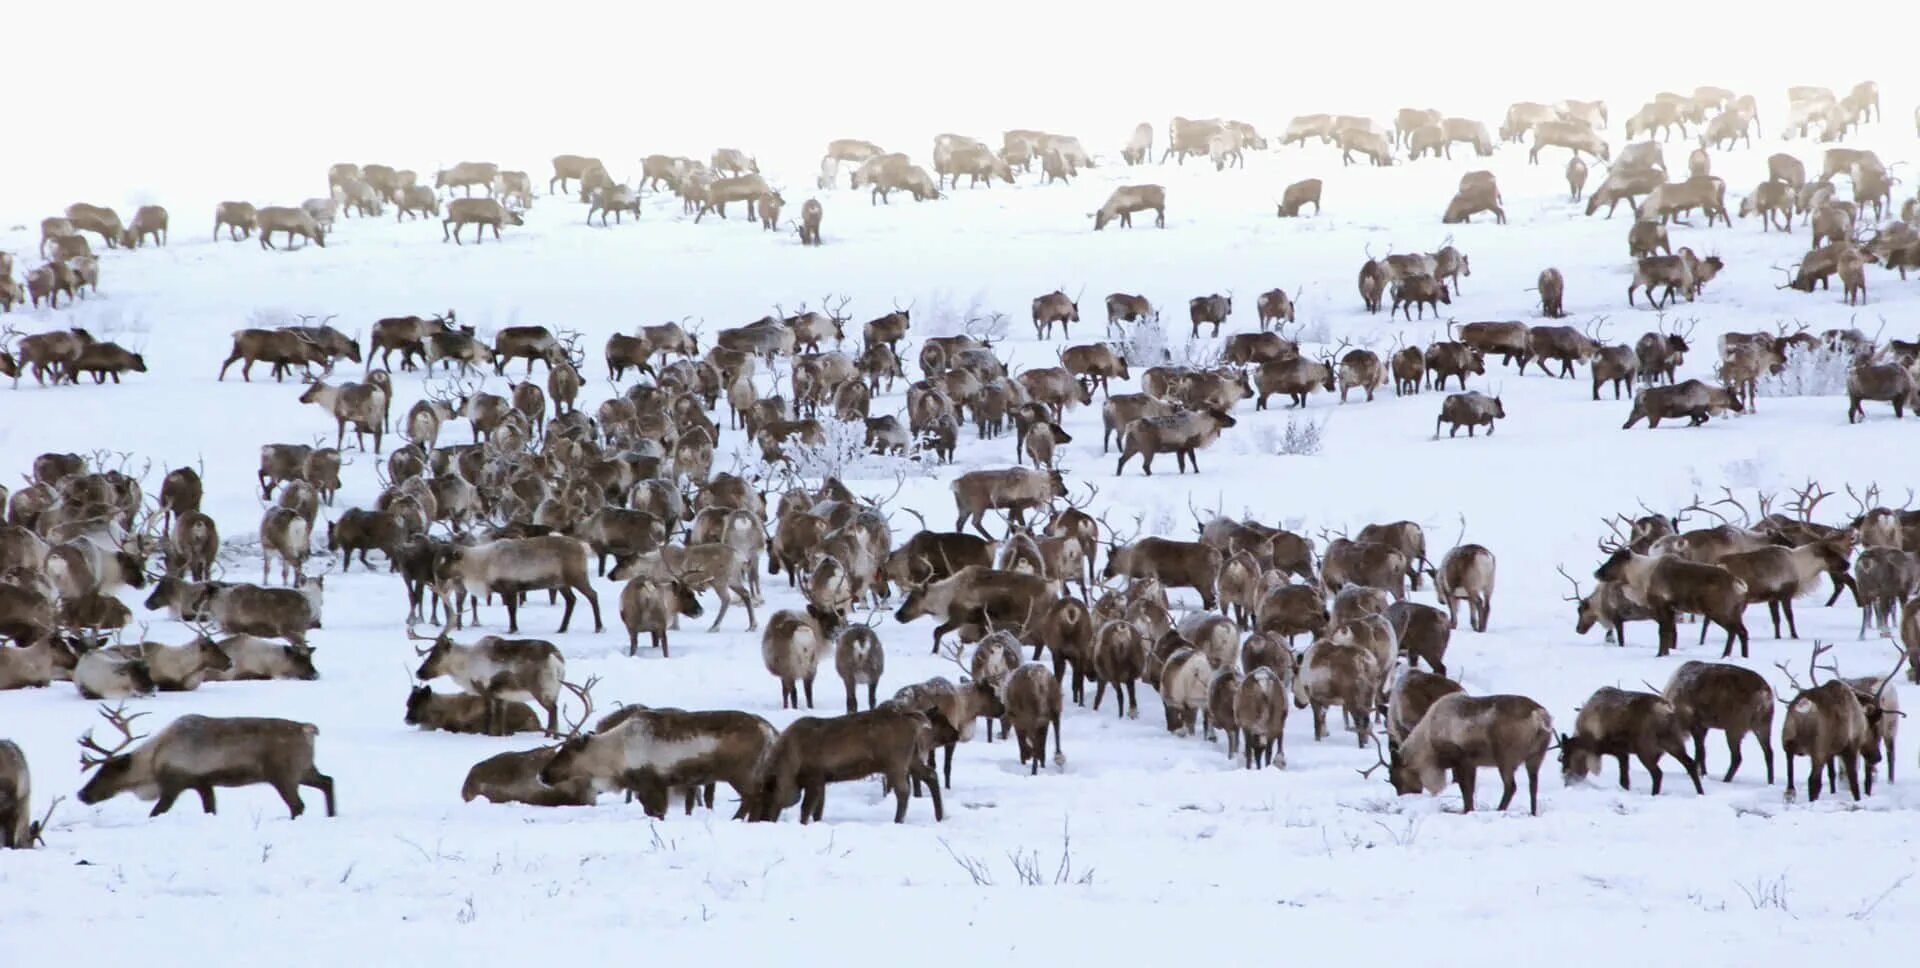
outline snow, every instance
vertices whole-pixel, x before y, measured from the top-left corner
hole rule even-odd
[[[564,945],[596,958],[637,942],[655,953],[772,958],[831,945],[836,954],[957,961],[978,951],[1042,958],[1237,958],[1269,936],[1385,959],[1480,962],[1487,943],[1580,964],[1615,960],[1623,928],[1655,963],[1729,961],[1730,945],[1765,943],[1767,959],[1882,947],[1886,926],[1920,915],[1911,815],[1920,798],[1905,775],[1864,801],[1783,802],[1750,740],[1741,776],[1723,785],[1724,743],[1712,736],[1706,797],[1672,780],[1656,801],[1638,765],[1631,793],[1598,781],[1567,789],[1549,763],[1539,817],[1495,812],[1497,776],[1482,772],[1478,812],[1459,815],[1457,795],[1397,798],[1344,731],[1315,744],[1305,711],[1289,718],[1286,771],[1244,772],[1217,745],[1167,734],[1151,690],[1137,721],[1068,706],[1064,766],[1029,778],[1011,744],[976,739],[958,754],[945,824],[920,799],[899,828],[873,782],[833,786],[823,826],[729,824],[722,812],[652,821],[611,795],[594,808],[551,810],[458,801],[467,768],[531,741],[416,733],[400,721],[413,666],[397,579],[333,566],[315,683],[224,683],[136,702],[152,729],[181,714],[286,716],[319,725],[319,767],[336,778],[342,815],[290,821],[268,788],[221,791],[218,817],[182,806],[156,820],[133,798],[59,808],[45,850],[0,855],[0,922],[8,964],[43,964],[81,944],[92,961],[390,963],[410,949],[436,960],[526,961]],[[482,331],[535,322],[585,333],[589,407],[610,393],[596,348],[612,332],[691,315],[712,332],[833,293],[851,296],[856,323],[913,301],[915,344],[973,304],[1011,317],[1004,353],[1020,366],[1051,366],[1062,343],[1031,339],[1026,301],[1055,287],[1084,294],[1073,341],[1100,337],[1106,292],[1143,292],[1161,308],[1177,355],[1188,296],[1234,291],[1233,331],[1253,328],[1257,292],[1304,285],[1299,312],[1310,331],[1379,351],[1440,336],[1445,323],[1365,315],[1352,282],[1363,252],[1433,250],[1449,237],[1473,262],[1449,318],[1538,320],[1528,288],[1548,264],[1565,272],[1571,324],[1604,318],[1609,339],[1631,342],[1658,317],[1625,305],[1627,216],[1586,218],[1567,196],[1560,150],[1529,167],[1524,148],[1381,168],[1341,167],[1336,151],[1316,145],[1250,154],[1246,170],[1105,164],[1064,187],[1022,183],[876,207],[844,188],[825,193],[824,248],[733,218],[691,224],[671,198],[650,197],[640,224],[590,229],[574,200],[546,196],[499,244],[443,245],[428,223],[344,220],[326,248],[277,253],[208,239],[202,226],[218,194],[154,195],[174,212],[172,245],[105,255],[100,298],[7,318],[28,331],[76,324],[144,351],[151,371],[121,385],[0,391],[0,466],[23,472],[38,452],[105,448],[163,468],[204,462],[207,503],[229,545],[228,575],[250,576],[260,507],[252,473],[261,443],[311,441],[332,425],[290,382],[213,380],[231,333],[263,311],[329,314],[360,336],[378,316],[453,308]],[[1877,481],[1891,494],[1916,476],[1907,430],[1881,405],[1853,427],[1838,396],[1765,396],[1756,415],[1622,433],[1627,402],[1591,402],[1588,385],[1491,367],[1471,388],[1500,393],[1510,415],[1491,437],[1430,440],[1440,394],[1340,403],[1317,393],[1303,416],[1243,405],[1197,474],[1113,475],[1095,406],[1068,413],[1064,464],[1114,522],[1176,537],[1190,534],[1189,504],[1313,532],[1404,518],[1422,523],[1435,560],[1461,532],[1500,557],[1491,632],[1456,632],[1448,662],[1472,693],[1521,693],[1543,702],[1563,730],[1593,688],[1661,683],[1685,657],[1714,658],[1683,626],[1681,656],[1656,659],[1651,625],[1632,625],[1627,649],[1576,636],[1559,563],[1588,584],[1604,517],[1645,503],[1666,510],[1721,493]],[[1866,307],[1774,287],[1808,236],[1762,234],[1752,219],[1728,229],[1673,228],[1673,241],[1729,262],[1702,297],[1661,320],[1697,327],[1683,376],[1710,377],[1715,336],[1790,320],[1907,338],[1920,286],[1874,268]],[[598,700],[742,710],[789,723],[740,612],[714,635],[699,620],[674,637],[674,658],[626,658],[614,582],[596,580],[608,629],[592,635],[584,607],[561,645],[572,681],[599,675]],[[79,786],[72,740],[95,721],[95,706],[59,685],[0,695],[0,732],[24,746],[40,803]],[[895,502],[944,527],[953,472],[1011,463],[1012,436],[982,443],[964,430],[957,466],[907,477]],[[1855,609],[1800,608],[1804,638],[1839,640],[1834,657],[1849,676],[1885,670],[1895,654],[1886,640],[1855,641]],[[1119,183],[1165,183],[1169,228],[1092,231],[1086,216]],[[883,692],[960,669],[925,651],[931,624],[886,620]],[[1459,175],[1484,166],[1499,174],[1511,224],[1439,225]],[[1890,161],[1911,156],[1910,107],[1894,97],[1860,141]],[[795,213],[815,170],[807,142],[763,154]],[[1752,667],[1783,688],[1775,661],[1803,668],[1809,642],[1776,641],[1755,610]],[[1270,203],[1291,180],[1325,178],[1326,215],[1276,221]],[[1713,160],[1735,196],[1763,178],[1772,138]],[[322,170],[290,167],[249,173],[284,202],[317,193]],[[355,453],[333,513],[374,500],[373,460]],[[890,463],[860,463],[850,483],[869,496],[894,490]],[[1279,456],[1289,423],[1322,428],[1318,454]],[[1112,159],[1128,128],[1079,129],[1083,143]],[[0,247],[25,257],[38,238],[28,225],[0,233]],[[523,634],[550,635],[558,609],[524,609]],[[771,575],[762,617],[799,599]],[[397,415],[422,394],[418,375],[398,374]],[[831,668],[815,684],[823,714],[840,708]],[[191,632],[154,614],[149,636],[178,643]],[[1043,885],[1024,891],[1014,857],[1028,857]],[[901,387],[874,400],[875,415],[903,407]],[[544,176],[540,153],[501,160]],[[933,129],[901,144],[922,161]],[[749,445],[728,433],[715,466]],[[1798,140],[1784,146],[1817,166],[1817,147]],[[484,632],[504,627],[497,607],[483,609]],[[1274,138],[1284,115],[1254,118]],[[1616,125],[1639,99],[1614,99]]]

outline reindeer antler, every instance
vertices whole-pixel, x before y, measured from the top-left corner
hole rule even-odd
[[[1810,523],[1812,512],[1819,502],[1831,496],[1833,492],[1823,490],[1818,483],[1810,479],[1806,488],[1795,490],[1796,499],[1786,505],[1786,509],[1797,514],[1801,521]]]
[[[1582,593],[1578,581],[1565,570],[1564,565],[1557,565],[1556,569],[1561,576],[1570,582],[1573,588],[1574,594],[1570,597],[1563,597],[1563,600],[1576,602],[1583,601],[1585,597]]]
[[[132,722],[148,714],[144,712],[128,714],[123,702],[110,708],[103,704],[99,708],[100,714],[120,733],[122,738],[118,745],[111,749],[102,746],[95,740],[91,729],[77,741],[82,748],[81,763],[83,771],[91,770],[100,766],[121,753],[138,740],[146,738],[147,734],[133,735]],[[99,756],[89,756],[90,752]]]
[[[1780,669],[1797,692],[1804,692],[1818,685],[1817,674],[1821,669],[1826,669],[1833,677],[1838,678],[1838,669],[1832,665],[1822,666],[1818,665],[1819,657],[1833,649],[1833,645],[1815,639],[1808,662],[1809,680],[1808,685],[1803,686],[1784,661],[1774,662],[1776,668]]]
[[[594,705],[591,693],[600,680],[599,676],[590,676],[584,684],[578,684],[562,681],[561,685],[575,696],[581,702],[581,711],[578,718],[568,716],[569,727],[564,739],[571,739],[579,737],[592,717]]]
[[[1746,507],[1734,497],[1729,487],[1723,485],[1722,489],[1725,496],[1721,499],[1714,502],[1715,505],[1728,504],[1739,510],[1743,518],[1743,524],[1751,524],[1753,517]]]
[[[1373,772],[1382,767],[1388,767],[1390,771],[1392,767],[1381,750],[1381,745],[1377,740],[1374,744],[1377,760],[1375,764],[1363,770],[1355,770],[1364,778],[1370,778]]]

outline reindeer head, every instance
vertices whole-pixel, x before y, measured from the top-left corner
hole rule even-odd
[[[133,757],[124,751],[146,735],[134,736],[131,723],[147,713],[128,714],[122,704],[112,708],[101,705],[99,712],[121,735],[121,741],[111,749],[102,746],[93,739],[91,729],[78,741],[82,749],[81,762],[83,771],[92,771],[92,775],[76,796],[81,802],[90,805],[109,798],[122,790],[133,777]]]

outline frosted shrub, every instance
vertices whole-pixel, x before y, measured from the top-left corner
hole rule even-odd
[[[1143,368],[1171,363],[1174,358],[1169,345],[1164,327],[1157,318],[1149,318],[1130,324],[1122,324],[1126,335],[1114,344],[1116,350],[1129,361],[1130,366]]]
[[[984,291],[975,291],[964,308],[956,303],[952,294],[945,290],[938,290],[913,306],[913,325],[932,336],[955,336],[965,334],[979,339],[997,342],[1005,338],[1010,328],[1006,315],[992,312],[985,304]]]
[[[1298,331],[1289,337],[1298,343],[1329,344],[1335,342],[1330,326],[1325,317],[1298,324]]]
[[[1758,394],[1772,397],[1813,396],[1837,396],[1846,394],[1848,378],[1856,357],[1844,346],[1831,348],[1824,346],[1805,347],[1796,345],[1787,350],[1783,367],[1779,373],[1763,376],[1758,382]]]
[[[830,477],[843,480],[908,476],[923,477],[935,474],[935,462],[923,460],[917,441],[906,455],[880,455],[872,453],[866,445],[866,429],[863,420],[840,421],[828,419],[821,421],[823,440],[816,444],[806,444],[796,438],[788,440],[783,446],[786,461],[773,463],[757,459],[750,474],[764,480],[778,479],[790,474],[804,480],[818,482]]]
[[[808,444],[792,438],[782,447],[794,472],[803,478],[818,479],[829,477],[844,477],[849,466],[867,456],[864,425],[857,421],[821,420],[823,439],[819,444]]]
[[[1322,451],[1330,418],[1324,418],[1317,421],[1299,414],[1288,414],[1285,427],[1262,426],[1257,433],[1260,453],[1288,456],[1316,456]]]

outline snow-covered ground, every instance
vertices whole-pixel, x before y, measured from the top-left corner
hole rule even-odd
[[[1477,963],[1490,946],[1577,963],[1616,960],[1620,941],[1655,963],[1775,960],[1880,947],[1920,911],[1912,778],[1880,787],[1872,799],[1788,803],[1765,779],[1754,743],[1738,780],[1697,795],[1672,777],[1660,799],[1600,782],[1567,789],[1549,766],[1539,818],[1494,812],[1488,771],[1470,817],[1455,796],[1397,798],[1345,732],[1315,744],[1306,714],[1290,718],[1287,770],[1241,771],[1220,746],[1167,734],[1151,691],[1137,721],[1070,707],[1064,722],[1066,767],[1029,778],[1010,743],[972,743],[959,755],[944,825],[918,800],[900,828],[873,782],[832,787],[823,826],[729,824],[720,813],[653,821],[610,796],[595,808],[551,810],[460,802],[460,778],[478,759],[532,743],[410,731],[400,720],[413,666],[398,579],[328,566],[319,682],[218,684],[138,702],[152,728],[181,713],[289,716],[319,725],[319,765],[338,780],[340,817],[291,820],[267,788],[223,792],[215,818],[187,804],[154,821],[134,799],[59,808],[45,850],[0,855],[0,952],[23,967],[72,955],[163,964],[431,960],[523,961],[568,946],[591,958],[643,945],[646,955],[897,958],[949,963],[977,953],[1016,952],[1023,958],[1259,958],[1276,937],[1294,954]],[[1450,238],[1473,262],[1448,318],[1538,320],[1530,285],[1547,265],[1565,272],[1572,324],[1604,317],[1609,340],[1632,342],[1657,316],[1625,305],[1627,216],[1586,218],[1565,191],[1565,153],[1503,146],[1495,157],[1347,169],[1321,145],[1250,154],[1245,171],[1116,164],[1126,129],[1076,131],[1105,164],[1064,187],[1002,186],[877,207],[844,188],[824,193],[826,246],[812,250],[736,217],[693,224],[670,197],[651,197],[638,224],[589,228],[573,200],[546,196],[500,244],[443,245],[428,223],[344,220],[326,248],[277,253],[206,238],[214,194],[149,193],[174,212],[171,246],[105,254],[100,297],[6,319],[28,331],[78,324],[144,351],[151,371],[119,385],[0,390],[0,468],[20,473],[42,451],[130,451],[155,469],[204,463],[208,506],[231,544],[246,545],[261,514],[252,472],[261,443],[310,441],[331,425],[294,383],[214,381],[231,333],[262,313],[328,313],[361,336],[375,317],[452,308],[482,330],[533,323],[584,332],[591,404],[611,393],[597,349],[610,333],[691,315],[712,331],[841,293],[857,322],[913,302],[915,343],[975,307],[1011,318],[1003,353],[1020,366],[1050,366],[1063,342],[1033,340],[1027,300],[1056,287],[1084,294],[1074,342],[1100,337],[1104,294],[1139,291],[1164,308],[1177,347],[1188,296],[1233,291],[1233,331],[1253,330],[1256,293],[1297,286],[1308,334],[1378,349],[1435,338],[1445,324],[1365,315],[1353,285],[1364,252],[1432,250]],[[1093,407],[1068,414],[1064,467],[1101,488],[1097,509],[1170,537],[1191,534],[1190,503],[1311,532],[1404,518],[1423,523],[1435,559],[1461,531],[1500,556],[1491,632],[1456,632],[1448,661],[1472,692],[1532,695],[1566,728],[1593,688],[1661,683],[1697,646],[1658,660],[1651,626],[1634,625],[1626,650],[1577,636],[1558,563],[1585,579],[1608,514],[1791,486],[1875,482],[1896,496],[1920,468],[1885,406],[1848,427],[1843,397],[1763,398],[1757,415],[1622,433],[1626,402],[1590,402],[1588,384],[1494,369],[1472,387],[1501,393],[1510,416],[1492,438],[1430,440],[1440,395],[1312,400],[1304,418],[1323,424],[1325,450],[1311,457],[1274,453],[1289,413],[1243,405],[1197,476],[1114,474]],[[1867,306],[1775,288],[1808,236],[1763,234],[1752,220],[1714,229],[1674,227],[1673,240],[1729,264],[1701,299],[1663,318],[1696,329],[1684,376],[1709,377],[1715,336],[1795,321],[1911,339],[1920,286],[1874,268]],[[597,581],[609,629],[556,636],[574,680],[599,675],[598,700],[748,710],[781,725],[791,720],[737,611],[720,633],[682,632],[671,660],[625,657],[614,582]],[[95,721],[95,706],[64,685],[0,695],[0,734],[23,744],[41,803],[79,785],[73,739]],[[1884,639],[1855,642],[1856,609],[1800,608],[1802,641],[1775,641],[1757,610],[1752,667],[1783,687],[1775,660],[1804,667],[1808,638],[1839,639],[1834,657],[1849,676],[1884,671],[1896,654]],[[956,466],[909,478],[896,501],[944,527],[956,470],[1011,464],[1012,437],[980,443],[966,431]],[[1086,217],[1116,184],[1165,184],[1169,225],[1092,233]],[[1438,218],[1461,173],[1485,166],[1499,175],[1511,223],[1443,227]],[[884,691],[958,669],[925,651],[930,624],[887,624]],[[1913,157],[1909,105],[1895,95],[1861,140],[1891,162]],[[761,149],[795,212],[814,174],[808,143]],[[1713,158],[1734,196],[1763,179],[1779,107],[1762,144]],[[1276,221],[1271,203],[1288,181],[1325,178],[1324,215]],[[323,170],[254,173],[275,202],[318,194]],[[357,455],[332,514],[375,499],[374,461]],[[876,461],[849,476],[863,494],[890,493],[893,470]],[[0,232],[0,247],[26,258],[38,235],[25,224]],[[559,613],[542,605],[522,614],[526,634],[550,634]],[[816,685],[823,714],[838,711],[840,686],[828,667]],[[402,374],[396,414],[421,396],[421,377]],[[244,580],[260,562],[236,546],[226,572]],[[798,598],[772,577],[763,615]],[[187,628],[155,620],[150,638],[184,642]],[[874,401],[875,415],[902,410],[904,385]],[[543,155],[499,159],[544,178]],[[1818,146],[1795,140],[1784,146],[1818,168]],[[932,128],[907,147],[923,163]],[[1022,886],[1024,857],[1046,885]]]

